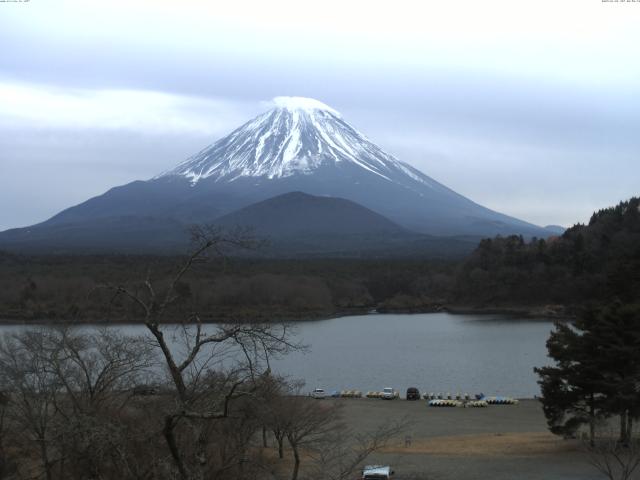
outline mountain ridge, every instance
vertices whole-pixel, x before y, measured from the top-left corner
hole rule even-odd
[[[20,235],[28,248],[30,233],[36,226],[44,241],[47,229],[74,224],[80,233],[83,225],[90,230],[101,220],[116,225],[114,218],[127,219],[127,225],[136,217],[186,225],[197,223],[209,223],[250,205],[291,192],[302,192],[315,196],[340,198],[354,202],[409,231],[434,236],[476,237],[517,234],[527,237],[546,237],[552,234],[549,230],[488,209],[459,194],[411,166],[385,152],[348,123],[340,113],[316,100],[297,97],[276,97],[273,108],[246,123],[171,169],[145,181],[136,181],[110,189],[105,193],[62,211],[42,223],[29,227],[0,233],[0,245],[9,237],[15,240]]]

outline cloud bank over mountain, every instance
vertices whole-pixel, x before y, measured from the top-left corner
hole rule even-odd
[[[636,28],[638,6],[576,1],[561,2],[542,1],[524,5],[505,1],[437,3],[419,9],[410,1],[382,7],[363,2],[328,2],[311,14],[289,2],[209,7],[207,3],[110,2],[102,5],[73,1],[61,6],[42,2],[4,5],[0,21],[0,42],[9,46],[0,58],[0,203],[15,205],[0,215],[0,229],[41,221],[64,206],[105,191],[112,184],[150,176],[171,166],[198,147],[221,137],[242,119],[258,114],[269,99],[283,95],[311,96],[335,107],[386,150],[457,190],[493,208],[539,224],[583,222],[594,208],[637,194],[640,109],[640,63],[632,62],[640,36]],[[52,181],[63,166],[74,177],[73,188]],[[35,188],[39,193],[37,200],[29,193]]]

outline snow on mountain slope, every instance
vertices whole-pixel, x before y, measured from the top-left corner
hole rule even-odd
[[[431,235],[473,237],[516,234],[545,237],[553,232],[486,208],[450,189],[384,151],[346,122],[340,113],[317,100],[298,97],[276,97],[270,110],[256,117],[174,168],[147,181],[137,181],[115,187],[104,193],[63,211],[39,225],[0,234],[0,248],[4,239],[14,245],[57,245],[63,247],[99,239],[107,248],[109,236],[102,226],[108,225],[112,233],[114,247],[125,241],[142,250],[149,245],[168,245],[179,237],[174,232],[193,224],[209,224],[223,218],[245,221],[247,212],[254,212],[251,218],[264,220],[256,207],[245,211],[242,218],[233,212],[293,192],[300,192],[317,197],[347,200],[384,217],[407,231]],[[270,209],[274,229],[288,230],[292,222],[280,222],[279,216],[291,216],[293,212],[308,221],[300,204],[306,197],[300,195],[280,197],[287,199],[289,209]],[[353,220],[339,222],[340,215],[336,212],[333,218],[324,215],[325,223],[319,222],[318,229],[330,231],[333,222],[363,230],[362,224]],[[397,233],[398,242],[406,236]],[[268,201],[260,207],[275,205]],[[322,211],[338,212],[339,208]],[[319,202],[326,206],[332,202]]]
[[[309,175],[322,166],[349,163],[390,182],[403,183],[402,178],[407,177],[431,188],[442,188],[441,185],[385,152],[346,122],[336,110],[316,100],[302,97],[275,97],[274,108],[248,122],[171,170],[156,177],[178,176],[187,177],[193,186],[204,179],[211,178],[217,182],[232,182],[242,177],[263,177],[274,179],[298,175]]]

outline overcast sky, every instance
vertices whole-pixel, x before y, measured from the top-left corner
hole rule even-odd
[[[60,210],[129,181],[148,178],[171,167],[266,109],[270,98],[282,95],[314,97],[340,111],[346,120],[392,154],[480,204],[534,223],[570,225],[587,221],[592,211],[640,193],[640,1],[617,3],[593,0],[356,1],[347,0],[234,2],[110,0],[106,2],[33,0],[23,3],[0,3],[0,230],[41,222]]]

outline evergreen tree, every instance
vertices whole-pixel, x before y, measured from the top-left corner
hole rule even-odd
[[[572,324],[557,323],[547,343],[549,356],[557,362],[555,366],[536,368],[541,388],[543,409],[550,429],[553,433],[572,437],[581,425],[590,424],[590,439],[593,444],[595,433],[595,423],[598,417],[620,416],[620,441],[624,444],[630,443],[633,419],[640,417],[640,307],[635,305],[615,303],[605,308],[590,310]]]
[[[601,389],[605,395],[605,409],[610,414],[616,414],[620,416],[620,442],[626,445],[630,444],[633,420],[640,415],[640,306],[627,304],[615,303],[602,309],[588,312],[586,316],[586,327],[590,329],[584,334],[591,336],[598,345],[598,355],[597,362],[602,373]]]
[[[597,347],[584,336],[575,325],[557,323],[547,342],[548,355],[556,361],[556,366],[550,366],[533,369],[540,377],[539,383],[541,387],[543,410],[552,433],[571,438],[584,423],[589,425],[590,441],[593,445],[595,434],[596,419],[607,414],[601,409],[604,401],[601,391],[602,377],[597,364]]]

